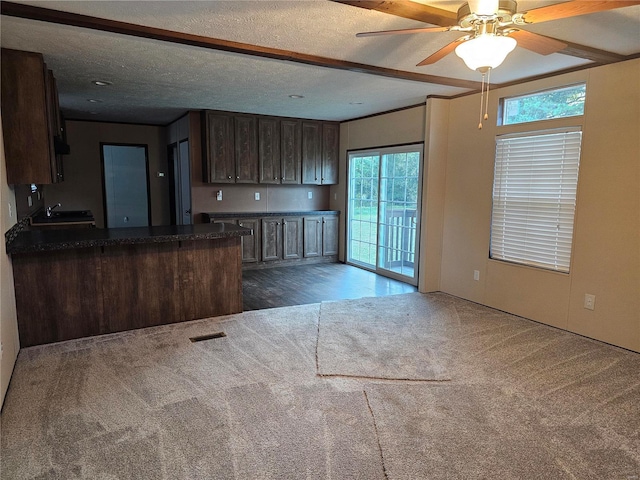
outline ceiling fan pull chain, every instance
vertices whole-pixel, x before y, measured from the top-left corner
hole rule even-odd
[[[481,88],[480,109],[480,119],[478,127],[478,129],[482,129],[482,117],[483,117],[482,113],[484,101],[485,78],[485,72],[482,72],[482,84]]]
[[[486,94],[485,105],[485,112],[483,117],[483,121],[488,119],[488,108],[489,98],[490,80],[491,68],[488,69],[487,78]]]

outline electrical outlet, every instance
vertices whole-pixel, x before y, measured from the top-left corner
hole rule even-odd
[[[216,196],[216,200],[218,201],[222,201],[223,197],[222,192],[222,190],[218,190],[220,191],[217,191]]]
[[[585,294],[584,301],[584,307],[585,309],[594,310],[595,308],[595,295],[589,294]]]
[[[312,199],[313,197],[313,192],[309,191],[308,194],[308,199]]]
[[[2,358],[3,354],[3,345],[1,341],[0,343],[0,359]]]
[[[254,195],[255,200],[258,201],[260,200],[260,192],[255,192]]]
[[[12,218],[13,213],[12,210],[12,206],[10,202],[8,205],[8,208],[9,218]]]
[[[480,277],[480,273],[479,270],[474,270],[473,275],[474,281],[479,281]]]
[[[32,196],[30,195],[27,197],[28,201],[28,206],[31,207],[33,206]]]
[[[334,193],[334,200],[337,200],[337,193]]]

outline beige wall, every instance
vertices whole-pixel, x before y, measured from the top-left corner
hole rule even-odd
[[[484,130],[477,130],[478,96],[474,95],[450,101],[442,257],[441,290],[474,301],[636,351],[640,351],[640,134],[640,59],[607,66],[595,68],[491,92],[489,112],[496,112],[499,98],[584,81],[588,82],[584,117],[543,122],[515,127],[496,127],[494,118],[484,122]],[[584,131],[581,158],[571,271],[568,275],[493,261],[488,258],[489,246],[495,135],[538,128],[552,128],[580,124]],[[592,311],[583,308],[584,293],[596,294],[596,309]],[[473,270],[480,270],[480,281],[473,281]]]
[[[45,204],[61,203],[64,210],[90,209],[93,213],[98,227],[104,227],[104,221],[100,143],[147,144],[148,148],[152,225],[166,225],[170,223],[169,183],[168,177],[167,150],[164,127],[95,122],[70,121],[66,122],[67,140],[71,148],[71,154],[64,157],[65,181],[60,184],[44,186]],[[165,177],[158,177],[157,172],[165,172]]]
[[[313,185],[266,185],[262,184],[248,185],[218,184],[205,184],[199,179],[194,179],[192,186],[192,209],[194,216],[194,223],[198,223],[202,213],[221,212],[241,212],[245,213],[258,212],[297,211],[324,210],[329,209],[329,187]],[[222,190],[222,201],[216,200],[216,192]],[[255,193],[260,193],[260,200],[255,201]],[[310,191],[312,198],[308,198]]]
[[[4,148],[4,142],[2,136],[2,131],[0,127],[0,225],[2,233],[0,241],[0,343],[2,347],[2,353],[0,357],[0,409],[2,406],[19,349],[19,342],[16,311],[12,268],[10,256],[5,253],[5,240],[4,233],[15,225],[17,216],[15,196],[12,190],[6,183],[6,172]],[[9,207],[10,205],[12,215],[9,217]]]
[[[441,99],[428,99],[425,113],[424,154],[420,245],[419,278],[418,287],[421,292],[440,291],[442,248],[442,235],[444,219],[444,208],[446,177],[446,167],[448,148],[448,137],[449,101]]]
[[[341,127],[341,184],[331,188],[331,208],[344,211],[346,203],[346,156],[348,150],[422,141],[425,145],[419,290],[424,292],[438,290],[629,349],[640,352],[640,88],[640,60],[632,60],[491,91],[489,106],[491,117],[481,130],[477,130],[479,98],[475,95],[449,100],[429,99],[424,107],[343,123]],[[583,138],[572,260],[570,275],[490,260],[489,253],[493,173],[496,135],[521,131],[572,126],[582,126]],[[584,116],[515,126],[497,127],[495,119],[500,97],[523,94],[579,82],[587,82],[587,97]],[[584,293],[596,294],[596,308],[592,311],[583,308]],[[340,259],[344,259],[344,215],[341,224]],[[473,279],[474,270],[481,272],[479,282]]]

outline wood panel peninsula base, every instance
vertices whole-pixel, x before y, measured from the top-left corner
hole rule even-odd
[[[155,227],[140,229],[91,229],[80,233],[70,230],[39,232],[23,232],[6,248],[12,257],[20,342],[23,347],[158,325],[242,312],[241,236],[251,234],[251,230],[236,226],[215,224],[174,227]]]

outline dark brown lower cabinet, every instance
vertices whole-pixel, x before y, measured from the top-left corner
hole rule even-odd
[[[323,216],[322,233],[322,252],[323,256],[329,256],[338,255],[339,231],[339,218],[336,216]]]
[[[338,226],[339,224],[337,216],[324,216],[322,217],[313,216],[304,218],[304,256],[307,258],[311,257],[330,256],[338,255]]]
[[[262,219],[262,260],[266,262],[270,261],[300,259],[303,258],[303,248],[302,233],[303,221],[302,217],[296,217],[274,218],[267,217]]]
[[[213,214],[203,214],[204,222],[237,224],[253,230],[253,235],[242,237],[242,260],[244,268],[259,268],[277,265],[294,265],[302,263],[336,262],[338,254],[338,231],[339,215],[305,214],[301,216],[288,216],[279,213],[266,216],[261,215],[232,217],[227,214],[221,217],[217,217]]]
[[[261,227],[261,222],[259,218],[245,218],[237,220],[237,224],[243,227],[253,229],[253,235],[242,236],[242,259],[243,263],[255,263],[259,262],[261,258],[260,243],[261,233],[260,235]]]
[[[89,336],[208,317],[242,312],[242,286],[240,237],[209,240],[194,240],[180,242],[150,243],[13,255],[13,264],[20,342],[23,347]]]
[[[304,258],[318,257],[322,255],[322,217],[313,216],[311,217],[304,217],[304,225],[303,229],[304,235]]]

